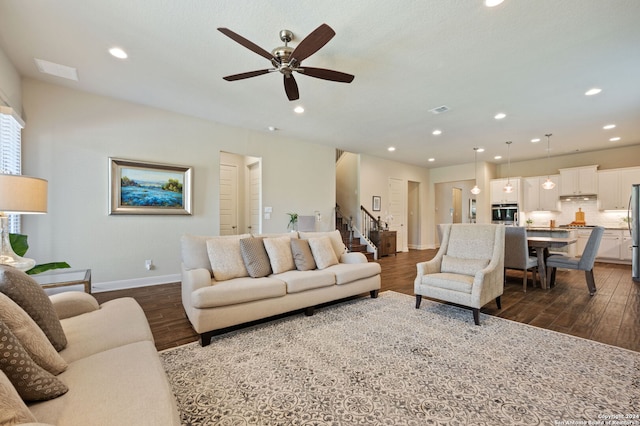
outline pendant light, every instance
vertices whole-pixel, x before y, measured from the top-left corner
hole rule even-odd
[[[554,188],[555,187],[555,183],[550,179],[550,175],[549,174],[546,180],[542,185],[542,189],[549,190]],[[549,164],[550,148],[550,138],[553,134],[544,134],[547,138],[547,145],[548,143],[547,152],[547,158]]]
[[[478,195],[481,191],[481,190],[477,185],[477,153],[479,148],[475,147],[474,148],[474,157],[475,155],[474,166],[475,183],[474,187],[469,191],[474,195]]]
[[[508,141],[506,142],[508,149],[508,178],[507,183],[502,190],[506,193],[512,193],[514,188],[513,189],[513,185],[510,182],[510,146],[512,143],[512,141]]]

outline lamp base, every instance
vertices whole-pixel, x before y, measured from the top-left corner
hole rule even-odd
[[[8,225],[8,218],[4,216],[0,218],[0,229],[1,233],[0,244],[0,264],[4,265],[11,266],[22,271],[26,271],[33,268],[36,264],[35,260],[19,256],[14,252],[10,243]]]

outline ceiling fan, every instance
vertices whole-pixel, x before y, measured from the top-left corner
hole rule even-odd
[[[294,49],[287,44],[295,37],[290,30],[282,30],[279,34],[284,46],[277,47],[270,53],[238,34],[226,28],[218,28],[218,30],[233,40],[250,50],[271,61],[273,68],[253,71],[222,77],[227,81],[236,81],[278,71],[284,75],[284,86],[287,97],[291,101],[299,99],[299,90],[293,74],[294,71],[301,74],[321,79],[338,82],[350,83],[354,80],[354,75],[327,69],[302,66],[302,61],[315,53],[335,36],[334,30],[326,24],[322,24],[301,41]]]

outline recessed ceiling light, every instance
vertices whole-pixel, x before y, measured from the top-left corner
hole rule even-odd
[[[621,140],[621,138],[619,137],[612,137],[614,138],[610,138],[609,141],[614,142]]]
[[[603,129],[608,130],[615,128],[617,126],[614,124],[609,124],[604,126],[603,125]]]
[[[504,113],[499,113],[495,115],[494,118],[498,120],[502,119],[506,117],[506,114]]]
[[[435,130],[431,133],[434,135],[438,135],[442,134],[442,131],[438,129]]]
[[[109,48],[109,53],[113,56],[120,59],[126,59],[128,56],[128,54],[122,49],[118,47],[114,47],[110,49]]]
[[[481,153],[485,151],[485,149],[483,148],[478,148],[476,151],[479,153]]]
[[[391,146],[389,148],[388,146],[388,151],[391,152],[395,151],[396,149],[395,147]]]
[[[540,142],[540,138],[535,138],[531,140],[532,143],[536,143]]]
[[[502,3],[503,3],[504,0],[485,0],[485,6],[489,7],[493,7],[497,6]]]
[[[277,130],[278,129],[274,126],[269,126],[268,129],[269,131],[273,132]]]
[[[590,89],[586,92],[585,93],[586,96],[590,96],[598,94],[603,90],[599,88],[593,88],[591,89]]]
[[[496,160],[500,160],[502,157],[501,155],[497,155],[493,158]]]
[[[428,161],[430,162],[434,162],[435,160],[435,158],[429,158]]]
[[[294,108],[294,112],[298,113],[299,114],[303,113],[305,111],[303,107],[302,106],[298,106]]]

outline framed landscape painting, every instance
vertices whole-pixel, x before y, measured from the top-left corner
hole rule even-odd
[[[113,158],[109,158],[110,164],[110,196],[109,215],[124,214],[182,215],[191,215],[191,191],[192,169],[187,167]]]

